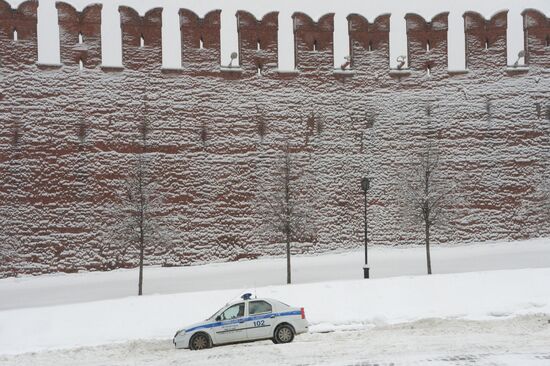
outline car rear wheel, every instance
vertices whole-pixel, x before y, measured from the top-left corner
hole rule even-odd
[[[294,338],[294,332],[292,328],[288,325],[283,324],[278,327],[275,332],[274,339],[273,338],[274,343],[291,343]]]
[[[202,333],[199,333],[194,335],[191,339],[189,343],[189,348],[192,350],[200,350],[204,349],[209,348],[211,347],[211,343],[209,338],[206,334]]]

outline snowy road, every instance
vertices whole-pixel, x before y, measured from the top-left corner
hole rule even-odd
[[[121,298],[135,295],[137,291],[137,269],[102,272],[45,275],[38,277],[11,278],[0,280],[0,310],[63,304]],[[284,284],[286,280],[285,258],[266,258],[256,260],[172,268],[145,267],[144,294],[169,294],[200,291],[236,289],[252,289],[258,287]],[[432,251],[432,267],[435,274],[530,268],[550,267],[550,239],[541,238],[525,241],[444,246],[433,246]],[[330,253],[314,256],[293,256],[293,284],[328,281],[362,279],[364,252],[360,249],[341,253]],[[369,260],[372,278],[381,278],[411,275],[424,275],[426,271],[424,246],[411,247],[374,247],[369,250]]]
[[[314,333],[300,336],[290,345],[274,345],[269,341],[225,346],[198,352],[174,349],[170,340],[135,341],[96,347],[87,347],[65,350],[23,354],[15,356],[0,356],[0,366],[30,366],[38,365],[45,366],[102,365],[121,366],[148,365],[155,366],[192,364],[197,365],[316,365],[383,366],[396,365],[461,366],[465,365],[490,366],[550,366],[550,317],[546,315],[531,315],[499,320],[485,321],[473,321],[453,319],[426,319],[411,323],[379,326],[363,330],[326,333]]]

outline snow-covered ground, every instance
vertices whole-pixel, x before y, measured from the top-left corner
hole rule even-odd
[[[0,280],[0,310],[102,300],[132,296],[137,293],[137,269],[90,273],[45,275],[38,277],[13,278]],[[151,267],[145,268],[144,294],[165,294],[223,289],[235,289],[235,293],[256,287],[285,284],[286,280],[285,258],[266,258],[257,260],[226,263],[218,263],[199,266],[170,268]],[[436,246],[432,248],[432,271],[437,274],[510,269],[550,267],[550,239],[535,239],[526,241],[472,244],[455,246]],[[296,256],[292,258],[294,284],[327,281],[361,279],[363,274],[364,251],[359,250],[313,256]],[[372,278],[378,278],[409,275],[422,275],[426,273],[425,250],[422,246],[410,247],[374,247],[369,249],[369,260]]]
[[[371,253],[374,280],[360,280],[361,251],[297,258],[293,261],[296,284],[284,286],[284,261],[275,259],[180,268],[148,268],[146,272],[146,293],[158,293],[140,297],[130,296],[135,290],[136,271],[121,271],[8,279],[0,281],[0,298],[4,310],[0,311],[0,365],[77,365],[254,364],[423,365],[550,365],[550,241],[541,239],[524,242],[433,248],[434,276],[418,276],[424,272],[423,248],[374,248]],[[276,346],[269,342],[227,346],[201,352],[174,350],[171,346],[171,337],[178,328],[205,318],[227,302],[247,291],[254,290],[259,297],[272,297],[297,306],[304,306],[311,325],[311,333],[297,338],[294,344]]]
[[[411,323],[379,326],[368,330],[340,331],[329,333],[312,333],[300,336],[292,344],[274,345],[269,341],[219,347],[199,352],[174,349],[169,339],[161,340],[142,340],[99,346],[25,354],[13,356],[0,356],[0,365],[35,366],[84,366],[99,365],[122,366],[148,365],[152,366],[181,365],[314,365],[394,366],[405,365],[449,366],[454,365],[467,366],[546,366],[550,364],[550,351],[548,347],[550,339],[550,327],[547,316],[533,315],[490,321],[469,321],[453,319],[426,319]]]

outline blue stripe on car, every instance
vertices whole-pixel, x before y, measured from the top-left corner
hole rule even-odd
[[[271,318],[274,314],[277,317],[282,316],[301,315],[301,310],[295,310],[297,311],[292,311],[276,313],[270,313],[253,316],[251,316],[244,318],[233,319],[225,321],[221,321],[202,325],[191,328],[185,330],[185,332],[189,332],[200,329],[206,329],[219,326],[231,324],[239,323],[261,319]]]

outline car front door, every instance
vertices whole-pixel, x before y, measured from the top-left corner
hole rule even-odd
[[[245,302],[241,303],[235,304],[229,307],[219,315],[219,320],[217,319],[221,324],[214,328],[214,335],[217,344],[222,343],[238,342],[246,339],[247,335],[245,321]]]
[[[253,300],[248,303],[248,315],[246,323],[247,333],[248,339],[263,339],[272,337],[273,333],[273,325],[275,320],[275,316],[272,305],[268,302],[263,300]]]

